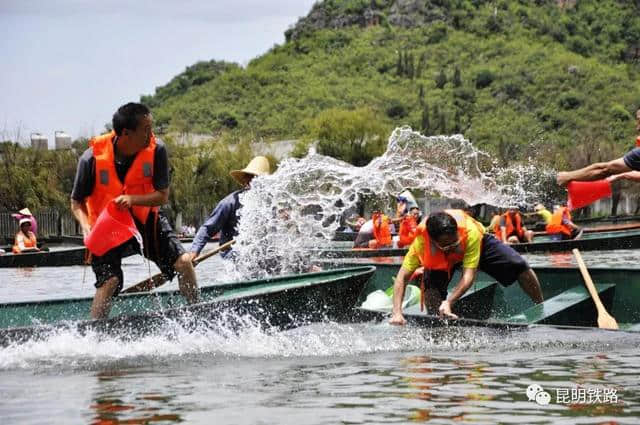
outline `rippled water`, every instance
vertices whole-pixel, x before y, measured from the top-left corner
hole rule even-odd
[[[392,327],[386,324],[337,325],[321,324],[284,332],[270,333],[251,328],[233,336],[217,329],[170,338],[154,337],[122,343],[92,335],[81,337],[66,334],[44,341],[0,350],[0,412],[4,424],[51,423],[179,423],[274,424],[397,423],[418,422],[441,423],[577,423],[602,423],[610,419],[620,423],[636,423],[640,413],[637,346],[640,337],[601,331],[575,332],[536,329],[507,333],[474,328],[430,330]],[[559,404],[554,401],[558,389],[570,391],[579,387],[615,391],[618,403],[582,404]],[[530,384],[538,384],[553,397],[551,404],[544,406],[527,399],[526,391]]]

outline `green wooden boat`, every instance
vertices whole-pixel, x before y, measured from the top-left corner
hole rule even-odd
[[[596,250],[607,250],[640,248],[640,229],[618,231],[585,233],[580,239],[560,241],[554,241],[548,236],[537,236],[532,243],[523,243],[510,245],[518,252],[554,252],[569,251],[575,248],[585,251]],[[407,248],[353,249],[351,242],[336,241],[331,243],[331,247],[326,249],[312,251],[313,255],[322,258],[363,258],[374,257],[405,256]]]
[[[114,300],[111,312],[112,319],[87,321],[92,298],[82,298],[0,304],[0,346],[22,341],[62,328],[69,328],[82,332],[93,330],[130,336],[151,332],[169,319],[191,328],[206,321],[214,321],[224,317],[225,323],[241,322],[248,316],[262,324],[282,328],[286,328],[323,320],[345,321],[354,313],[353,307],[375,270],[373,266],[356,266],[313,273],[276,277],[267,279],[232,283],[201,288],[202,303],[188,306],[178,291],[157,292],[120,295]]]
[[[545,301],[542,305],[536,305],[526,296],[517,283],[507,287],[503,287],[486,274],[479,272],[476,282],[454,307],[457,314],[463,318],[515,326],[540,324],[558,326],[597,327],[597,314],[595,306],[583,282],[582,276],[578,268],[535,267],[534,269],[540,281]],[[621,330],[640,331],[640,269],[632,268],[608,268],[588,268],[603,303],[609,312],[617,321]],[[376,265],[376,272],[359,299],[359,305],[365,300],[367,295],[378,289],[384,290],[391,286],[402,262],[400,257],[377,258],[345,260],[339,264],[360,265]],[[459,272],[456,272],[448,289],[452,291],[459,278]],[[426,315],[420,312],[417,305],[406,310],[411,314]]]

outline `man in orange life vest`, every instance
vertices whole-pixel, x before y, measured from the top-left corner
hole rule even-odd
[[[638,135],[636,139],[636,147],[622,157],[606,162],[595,163],[580,169],[572,171],[558,173],[556,178],[558,185],[565,186],[572,181],[592,181],[607,178],[612,181],[623,179],[640,182],[640,108],[636,112],[636,131]]]
[[[417,230],[420,219],[420,209],[418,205],[410,191],[405,190],[397,196],[397,202],[396,217],[393,221],[397,223],[398,229],[398,240],[397,244],[398,248],[403,248],[410,245],[417,235]]]
[[[557,205],[555,205],[553,214],[551,215],[550,219],[545,228],[547,234],[551,235],[551,240],[559,240],[578,239],[583,235],[583,230],[574,224],[572,221],[571,215],[568,208]]]
[[[152,132],[152,117],[149,109],[143,104],[129,103],[120,107],[113,116],[113,129],[111,133],[96,137],[90,141],[90,147],[80,157],[71,198],[71,208],[85,235],[89,233],[101,211],[113,200],[119,208],[131,210],[136,226],[143,237],[144,256],[154,261],[165,275],[171,278],[178,272],[180,290],[190,304],[199,300],[194,268],[189,257],[174,233],[168,220],[159,210],[159,206],[167,203],[169,194],[169,171],[166,147]],[[91,318],[103,318],[109,314],[112,297],[117,295],[123,286],[122,257],[141,248],[133,238],[123,244],[113,248],[100,257],[93,257],[91,265],[96,277],[96,292],[91,309]]]
[[[522,225],[522,217],[516,206],[510,206],[506,212],[501,215],[499,222],[494,225],[495,226],[493,230],[496,237],[504,243],[518,243],[531,242],[533,239],[533,232]]]
[[[419,234],[412,244],[395,279],[391,324],[402,325],[407,323],[402,313],[402,304],[406,283],[412,274],[422,267],[427,308],[430,313],[438,312],[441,317],[458,318],[452,311],[456,301],[473,285],[478,268],[493,277],[503,286],[507,286],[518,280],[521,287],[535,303],[541,303],[543,299],[542,292],[537,277],[526,261],[512,248],[486,232],[482,225],[462,210],[447,210],[433,213],[419,227]],[[448,295],[447,289],[454,270],[462,265],[462,276],[452,293]]]

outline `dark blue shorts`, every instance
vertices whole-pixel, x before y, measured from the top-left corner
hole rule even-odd
[[[520,274],[530,269],[530,267],[524,258],[510,246],[500,241],[492,235],[484,234],[482,242],[482,246],[479,269],[488,274],[505,287],[515,282]]]
[[[483,271],[498,281],[502,286],[508,286],[515,282],[521,273],[530,269],[530,267],[524,258],[510,246],[503,243],[492,235],[484,234],[482,242],[482,246],[479,266],[479,270]],[[446,299],[447,295],[447,289],[450,281],[449,274],[443,271],[431,271],[425,270],[424,276],[426,284],[436,288],[440,293],[442,299]],[[453,270],[459,270],[463,263],[458,263]]]

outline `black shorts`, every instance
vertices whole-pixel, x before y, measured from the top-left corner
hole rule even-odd
[[[448,272],[440,270],[425,270],[424,277],[425,287],[431,287],[438,291],[442,300],[446,300],[448,293],[448,286],[450,282],[450,277],[454,275],[454,270],[460,269],[461,263],[460,263],[455,266],[450,275]]]
[[[510,246],[502,242],[490,234],[485,234],[483,238],[480,258],[479,269],[494,278],[503,286],[508,286],[515,282],[521,273],[530,269],[530,267],[524,258]],[[435,271],[425,271],[425,284],[438,290],[443,300],[447,298],[447,289],[450,282],[450,275],[445,271],[433,270]],[[453,271],[461,268],[462,263],[458,263],[452,271],[451,276],[453,275]]]
[[[151,212],[145,226],[141,225],[138,221],[134,219],[136,226],[143,238],[144,251],[143,255],[154,262],[165,276],[170,280],[176,275],[174,264],[179,257],[186,252],[173,230],[167,218],[161,213],[156,216]],[[121,264],[122,258],[141,252],[140,246],[134,237],[124,243],[108,251],[102,256],[92,258],[91,266],[96,276],[95,288],[99,288],[112,277],[118,277],[119,283],[115,295],[123,288],[123,274]]]
[[[502,242],[490,234],[484,234],[482,242],[482,246],[479,267],[480,270],[488,274],[505,287],[515,282],[520,274],[530,269],[530,267],[524,258],[510,246]]]

